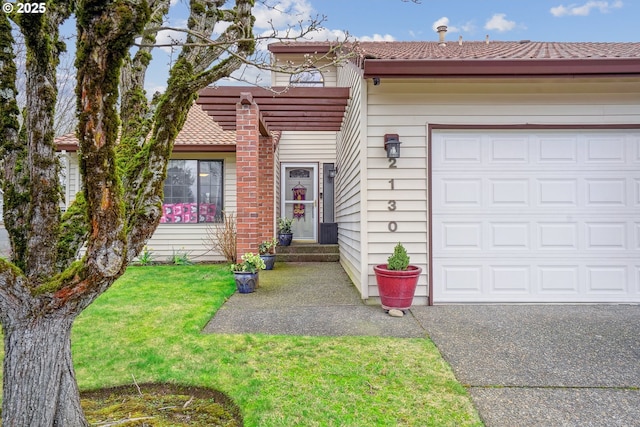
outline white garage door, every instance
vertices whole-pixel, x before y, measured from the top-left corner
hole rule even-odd
[[[432,222],[433,302],[640,302],[640,132],[620,131],[580,132],[481,131],[470,132],[436,131],[432,139]]]

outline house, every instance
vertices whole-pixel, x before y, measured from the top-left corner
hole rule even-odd
[[[446,42],[442,27],[439,42],[364,42],[341,47],[353,56],[337,65],[329,59],[299,74],[273,73],[271,90],[246,87],[204,88],[176,144],[168,180],[165,219],[148,245],[163,255],[183,247],[198,259],[215,259],[202,240],[208,223],[223,209],[238,212],[238,253],[255,250],[258,242],[274,234],[275,220],[282,215],[294,218],[294,239],[317,242],[336,224],[341,263],[364,299],[377,302],[377,289],[372,266],[385,262],[397,241],[405,244],[413,263],[424,268],[413,304],[470,302],[617,303],[640,302],[640,43],[572,43],[473,41]],[[277,64],[300,63],[308,56],[328,57],[335,46],[327,42],[272,43],[269,48]],[[183,200],[189,192],[197,196],[197,202]]]

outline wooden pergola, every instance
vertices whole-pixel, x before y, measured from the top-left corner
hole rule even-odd
[[[254,87],[225,86],[221,87],[209,87],[200,91],[199,96],[196,102],[225,130],[236,130],[236,104],[249,98],[259,106],[261,126],[269,131],[301,130],[308,131],[339,131],[342,123],[349,97],[349,88],[335,87],[274,87],[270,89]]]

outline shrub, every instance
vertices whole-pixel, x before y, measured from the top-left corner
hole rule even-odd
[[[410,261],[410,257],[407,254],[406,250],[400,242],[395,247],[392,255],[388,259],[388,263],[387,268],[390,270],[407,270]]]
[[[230,213],[222,212],[223,221],[220,223],[211,224],[207,229],[207,235],[206,240],[213,250],[225,257],[226,261],[230,263],[235,263],[237,260],[236,255],[237,251],[236,240],[237,231],[236,224],[236,218],[235,213],[231,212]]]
[[[275,238],[270,239],[272,240],[267,240],[260,243],[258,250],[260,255],[275,254],[275,249],[279,241]]]
[[[246,272],[255,273],[266,268],[265,262],[261,259],[259,255],[252,253],[246,253],[241,257],[242,263],[232,264],[231,269],[235,272]]]
[[[293,219],[284,217],[278,219],[278,232],[282,234],[288,234],[292,233],[292,225]]]

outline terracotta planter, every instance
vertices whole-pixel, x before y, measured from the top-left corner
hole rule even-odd
[[[259,280],[258,273],[244,272],[234,272],[235,280],[238,292],[243,294],[250,293],[254,292],[258,285]]]
[[[382,308],[386,310],[396,309],[401,310],[406,310],[411,307],[418,280],[422,270],[419,266],[409,265],[407,270],[388,270],[386,264],[374,266]]]

